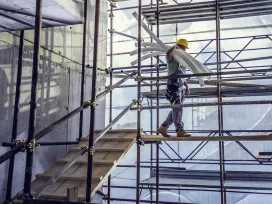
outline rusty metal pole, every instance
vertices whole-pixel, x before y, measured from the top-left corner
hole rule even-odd
[[[40,56],[39,52],[40,48],[40,35],[42,23],[42,0],[36,0],[36,6],[35,23],[34,44],[33,62],[32,73],[31,97],[30,106],[29,118],[28,139],[29,143],[30,141],[31,148],[27,148],[26,164],[25,171],[24,189],[23,192],[26,196],[30,196],[31,190],[32,173],[33,161],[33,152],[35,148],[35,138],[34,140],[36,114],[37,98],[37,93],[38,75]]]
[[[141,37],[142,23],[141,17],[142,9],[142,0],[139,0],[138,3],[138,70],[137,89],[137,105],[138,109],[137,114],[137,157],[136,184],[136,203],[139,204],[140,204],[140,158],[141,132],[141,51],[142,41]]]
[[[96,98],[96,88],[97,72],[98,52],[99,33],[99,29],[100,9],[100,0],[96,0],[95,9],[95,14],[94,35],[94,39],[93,60],[93,64],[92,83],[91,102],[90,123],[89,136],[88,157],[88,166],[87,175],[86,196],[86,202],[90,202],[91,197],[92,185],[92,167],[93,163],[94,145],[94,138],[95,118]]]
[[[85,74],[86,52],[86,48],[87,30],[87,21],[88,15],[87,17],[88,11],[88,5],[89,1],[88,0],[84,0],[84,15],[83,32],[83,36],[82,53],[82,61],[81,82],[81,88],[80,105],[82,106],[84,102],[84,92]],[[83,111],[80,112],[79,130],[79,138],[83,137],[82,136],[83,126]]]
[[[20,101],[21,85],[23,61],[24,41],[24,31],[23,29],[20,33],[20,41],[18,57],[18,66],[17,75],[16,86],[15,101],[13,119],[13,125],[11,142],[12,142],[16,139],[17,135],[17,130],[18,118]],[[15,155],[10,158],[9,165],[8,179],[7,183],[6,200],[10,200],[11,199],[12,189],[13,178],[14,166]]]
[[[220,18],[219,1],[221,0],[216,0],[216,54],[217,68],[217,72],[221,72],[221,53],[220,34]],[[219,141],[219,149],[220,169],[220,182],[221,200],[221,204],[226,204],[226,196],[224,190],[224,183],[223,154],[223,142],[221,141]],[[222,121],[223,117],[222,112],[222,105],[220,104],[218,104],[218,130],[219,136],[223,137],[222,130]],[[217,88],[217,90],[218,102],[222,102],[221,91],[221,83],[222,82],[218,81]],[[221,79],[221,75],[218,74],[217,76],[217,80],[220,80]]]
[[[156,146],[156,203],[159,204],[159,143],[157,143]],[[159,106],[159,61],[159,56],[157,56],[157,61],[156,65],[157,71],[157,78],[156,82],[157,88],[156,92],[157,102],[157,107]],[[159,39],[159,21],[160,15],[159,4],[159,0],[156,0],[156,11],[157,29],[157,36]],[[159,125],[159,108],[157,108],[157,114],[156,126],[158,129]]]
[[[109,67],[110,75],[110,87],[112,86],[113,82],[113,74],[111,69],[113,66],[113,16],[114,18],[113,9],[114,5],[113,2],[110,2],[110,7],[111,7],[109,16],[110,18],[110,52],[110,69]],[[111,202],[111,183],[111,175],[109,175],[108,180],[108,186],[107,203],[110,204]],[[109,114],[109,123],[113,122],[112,121],[112,90],[110,93]]]

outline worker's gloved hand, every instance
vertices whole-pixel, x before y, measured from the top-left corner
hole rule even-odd
[[[190,95],[190,91],[189,87],[186,87],[185,93],[188,97]]]

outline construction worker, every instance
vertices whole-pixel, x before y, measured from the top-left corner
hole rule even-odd
[[[175,60],[172,54],[175,49],[180,49],[184,51],[189,48],[188,47],[188,41],[185,39],[179,39],[176,44],[176,45],[171,48],[166,52],[166,56],[168,72],[167,90],[165,95],[166,95],[167,100],[169,100],[172,105],[177,104],[182,104],[184,100],[185,94],[189,97],[190,91],[186,80],[182,78],[178,78],[178,79],[171,76],[187,74],[186,73],[186,68],[182,67],[179,63],[179,62]],[[183,108],[178,107],[180,108],[173,108],[169,113],[166,119],[158,129],[157,131],[165,137],[169,137],[170,136],[166,133],[169,127],[173,122],[174,124],[176,129],[177,135],[177,137],[188,137],[192,136],[190,135],[184,131],[184,123],[182,122],[182,118]],[[185,86],[185,90],[184,91],[183,86]]]

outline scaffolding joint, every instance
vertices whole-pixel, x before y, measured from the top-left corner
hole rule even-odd
[[[95,152],[95,151],[94,147],[89,148],[89,151],[88,152],[90,156],[93,156]]]
[[[139,146],[144,146],[145,144],[144,140],[140,138],[141,139],[136,140],[136,144],[141,145]]]
[[[108,67],[110,68],[105,69],[106,74],[108,74],[112,73],[112,67]]]
[[[97,108],[95,107],[99,105],[98,104],[97,105],[95,100],[93,102],[90,100],[85,100],[83,104],[85,105],[83,106],[86,106],[89,110],[92,106],[92,108]]]
[[[137,76],[135,79],[135,81],[142,82],[143,81],[143,77],[141,76]]]
[[[26,151],[26,140],[13,140],[14,143],[15,141],[15,146],[21,146],[22,144],[23,148],[19,151],[24,152]]]
[[[137,102],[137,109],[140,113],[143,109],[142,106],[142,101],[140,100],[135,101]]]
[[[115,30],[113,29],[108,29],[108,30],[110,34],[114,34],[115,32]]]
[[[28,143],[27,148],[28,148],[30,152],[34,152],[37,146],[41,146],[40,145],[36,143],[36,139],[33,139]]]

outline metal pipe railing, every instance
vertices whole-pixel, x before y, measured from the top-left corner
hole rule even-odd
[[[39,198],[46,189],[60,178],[63,173],[69,168],[83,155],[87,152],[89,148],[87,146],[83,146],[80,152],[75,155],[66,165],[51,178],[39,188],[36,191],[33,196],[35,197],[33,198]],[[99,133],[94,141],[94,145],[102,136],[104,136],[107,131],[122,117],[125,113],[129,111],[132,106],[136,104],[136,102],[134,99],[131,104],[127,105],[129,106],[123,110],[114,120]]]
[[[94,143],[95,143],[104,136],[105,133],[109,130],[110,130],[110,129],[123,115],[131,109],[131,107],[135,105],[137,101],[135,100],[133,100],[118,116],[107,126],[97,135],[96,136],[95,141],[94,139]]]
[[[155,109],[160,108],[160,109],[171,108],[179,108],[184,107],[182,108],[195,107],[213,106],[222,105],[250,105],[267,104],[272,104],[272,100],[265,100],[261,101],[238,101],[220,102],[214,102],[196,103],[179,104],[173,105],[169,105],[151,106],[143,106],[142,109],[143,110]],[[137,108],[131,108],[131,110],[137,110]]]
[[[272,72],[272,69],[254,69],[250,70],[246,70],[232,71],[220,72],[206,73],[192,74],[176,75],[170,77],[172,78],[174,79],[179,78],[185,78],[194,77],[209,76],[226,75],[244,74],[249,73],[253,73]],[[143,77],[142,80],[157,80],[157,77]],[[159,77],[160,80],[164,79],[168,79],[169,77],[170,76],[163,76]]]
[[[61,118],[55,122],[51,124],[42,130],[35,134],[35,136],[34,140],[36,140],[36,141],[40,139],[47,134],[53,130],[59,125],[77,114],[85,109],[90,106],[90,102],[85,102],[83,105],[77,108],[71,112]],[[1,156],[0,157],[0,164],[1,164],[9,159],[14,155],[21,151],[25,146],[26,145],[28,145],[30,141],[26,141],[25,144],[20,144],[19,143],[18,148],[14,149],[15,147]],[[108,89],[103,92],[99,94],[98,94],[97,98],[99,99],[106,95],[108,93],[112,91],[113,89],[118,87],[119,85],[123,83],[131,77],[137,73],[135,72],[128,75],[128,76],[118,82]],[[3,146],[10,146],[13,144],[5,143],[7,142],[3,143]]]
[[[80,143],[77,141],[67,141],[65,142],[40,142],[35,145],[38,146],[49,146],[54,145],[52,146],[65,145],[72,145]],[[16,142],[3,142],[2,145],[4,147],[10,147],[14,148],[12,147],[16,146]]]

